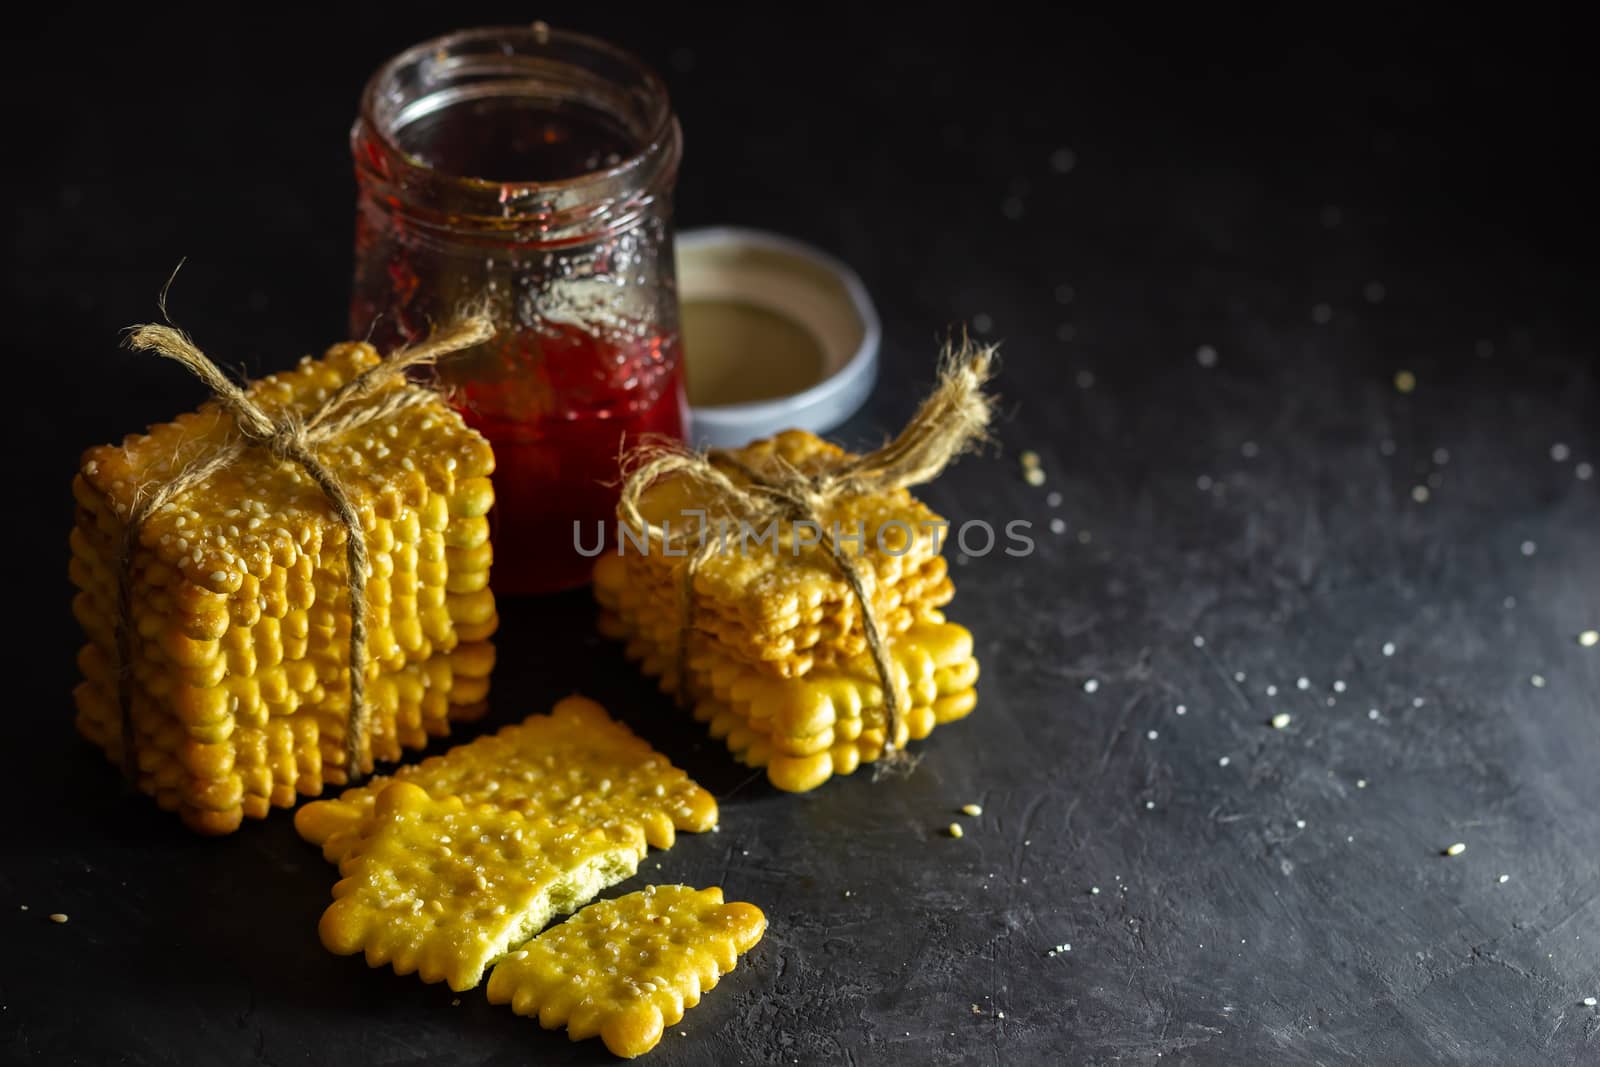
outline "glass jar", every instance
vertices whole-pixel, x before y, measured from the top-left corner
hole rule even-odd
[[[351,137],[358,191],[351,336],[369,336],[381,350],[425,336],[430,328],[467,310],[487,311],[498,327],[494,339],[444,363],[439,372],[469,423],[486,435],[495,449],[494,584],[499,593],[543,592],[585,583],[592,562],[577,551],[577,525],[592,556],[595,525],[613,528],[620,452],[645,433],[682,438],[686,421],[671,227],[672,193],[681,151],[681,134],[661,79],[632,56],[601,41],[536,25],[462,31],[419,44],[384,64],[367,84]]]

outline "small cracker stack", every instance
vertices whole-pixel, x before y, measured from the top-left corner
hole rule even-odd
[[[802,792],[883,756],[889,728],[883,680],[868,646],[862,603],[825,547],[791,519],[781,519],[771,540],[727,513],[697,479],[669,476],[650,484],[639,497],[639,513],[653,526],[695,523],[704,511],[706,539],[718,543],[695,561],[690,588],[685,590],[686,551],[621,539],[620,552],[598,560],[593,581],[605,633],[626,642],[627,652],[668,691],[691,700],[695,715],[747,765],[765,768],[774,786]],[[945,620],[941,610],[955,595],[942,554],[944,522],[903,487],[870,494],[841,496],[823,503],[816,520],[856,564],[886,648],[901,702],[893,748],[927,736],[935,725],[964,717],[975,707],[978,668],[968,631]],[[804,431],[792,431],[707,459],[737,485],[780,473],[807,476],[839,468],[858,458]]]
[[[117,662],[118,577],[125,527],[141,495],[172,479],[188,464],[238,441],[235,419],[212,401],[193,414],[86,453],[73,486],[77,507],[69,575],[79,590],[73,609],[89,640],[78,657],[85,678],[75,691],[80,732],[134,772],[138,787],[201,833],[221,833],[347,779],[351,618],[345,532],[325,494],[304,470],[265,447],[246,448],[230,463],[147,516],[131,555],[131,721],[134,752],[124,754]],[[497,615],[489,585],[492,450],[443,400],[431,397],[336,437],[315,450],[336,474],[361,522],[369,558],[366,687],[371,758],[391,761],[449,731],[450,720],[478,717],[485,708]],[[307,415],[380,358],[368,344],[343,344],[296,368],[252,383],[243,393],[274,420]],[[392,380],[374,393],[405,387]]]

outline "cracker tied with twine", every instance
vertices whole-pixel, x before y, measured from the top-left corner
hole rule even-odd
[[[984,440],[995,400],[983,390],[995,367],[994,349],[965,344],[944,354],[937,385],[903,430],[881,449],[854,456],[795,431],[743,449],[696,452],[654,442],[626,456],[618,516],[645,549],[637,554],[643,575],[671,573],[674,602],[669,612],[647,607],[617,614],[622,636],[638,639],[653,619],[677,634],[670,662],[657,665],[666,685],[686,699],[695,697],[690,659],[698,641],[725,648],[728,626],[749,626],[756,619],[773,632],[804,633],[811,644],[858,626],[882,702],[882,768],[904,769],[909,694],[893,653],[894,635],[916,620],[938,614],[933,604],[902,603],[893,585],[920,563],[926,571],[926,553],[882,549],[882,530],[936,518],[905,492],[938,476],[949,463]],[[809,527],[822,558],[847,591],[848,604],[835,607],[815,583],[783,598],[745,596],[743,605],[723,603],[701,577],[714,559],[719,569],[740,569],[741,562],[724,563],[729,552],[749,552],[748,538],[730,546],[726,529],[761,532],[775,522],[786,530],[769,549],[792,545],[796,525]],[[669,519],[648,498],[667,487],[685,508]],[[840,515],[867,516],[879,537],[838,529]],[[780,673],[789,678],[809,671],[816,657],[810,653],[802,660],[782,659]],[[800,568],[787,554],[767,566],[772,570]],[[597,570],[597,593],[608,612],[617,612],[602,587]],[[601,569],[617,565],[602,558]]]
[[[245,385],[236,384],[181,331],[167,324],[130,329],[127,345],[180,363],[212,391],[211,404],[121,443],[89,450],[73,489],[81,508],[73,535],[75,610],[90,640],[79,660],[87,680],[78,689],[79,729],[121,762],[129,779],[203,832],[225,832],[250,817],[370,770],[374,758],[394,759],[480,708],[493,662],[494,600],[487,584],[493,451],[432,389],[411,380],[408,373],[492,336],[488,320],[472,316],[384,359],[363,343],[336,346],[323,358]]]

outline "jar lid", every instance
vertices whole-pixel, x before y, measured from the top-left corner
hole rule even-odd
[[[699,447],[736,447],[791,427],[823,434],[860,409],[874,385],[881,331],[875,310],[858,276],[833,257],[781,235],[729,226],[679,232],[675,242],[683,347],[693,443]]]

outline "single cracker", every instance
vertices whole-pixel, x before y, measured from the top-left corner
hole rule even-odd
[[[295,814],[295,827],[304,839],[323,847],[325,857],[335,864],[358,842],[371,823],[376,797],[393,781],[409,782],[438,800],[455,795],[468,805],[485,804],[560,821],[600,826],[622,821],[638,822],[651,846],[666,849],[675,844],[675,831],[704,832],[716,824],[719,810],[711,795],[593,701],[575,695],[558,702],[549,715],[537,715],[417,764],[399,768],[392,777],[377,777],[335,799],[307,804]]]
[[[420,786],[395,781],[377,797],[371,831],[345,856],[332,903],[318,925],[323,946],[339,956],[363,952],[370,967],[391,964],[398,975],[418,972],[425,982],[445,981],[457,992],[476,986],[491,963],[533,935],[557,915],[574,911],[604,888],[633,875],[646,848],[641,828],[625,821],[602,828],[555,822],[489,806],[467,806],[458,798],[434,801]]]
[[[546,1030],[565,1026],[572,1041],[599,1036],[614,1055],[630,1059],[656,1047],[666,1027],[673,1025],[735,966],[738,955],[755,946],[767,928],[762,910],[746,902],[724,903],[722,889],[665,884],[590,905],[564,923],[550,929],[501,961],[488,979],[487,994],[491,1003],[509,1003],[517,1014],[537,1017]]]

